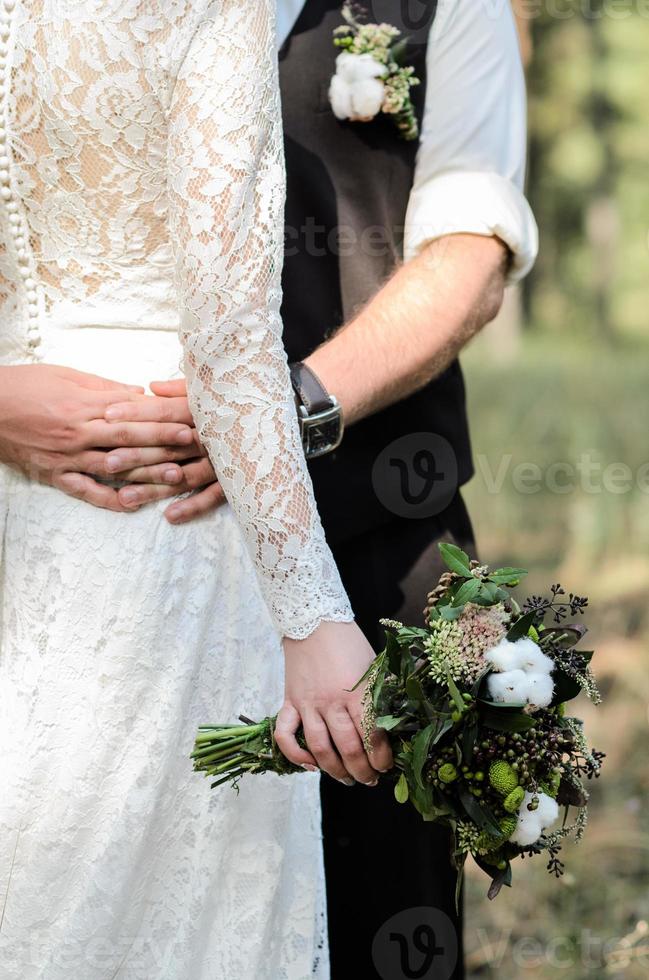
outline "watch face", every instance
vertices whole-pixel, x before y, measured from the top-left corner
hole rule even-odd
[[[342,437],[342,414],[339,406],[335,405],[330,408],[313,416],[303,418],[302,422],[303,430],[303,443],[307,458],[314,458],[330,452],[339,445]]]
[[[319,422],[315,422],[308,427],[308,435],[307,456],[312,457],[324,454],[330,451],[338,445],[341,425],[340,418],[338,417]]]

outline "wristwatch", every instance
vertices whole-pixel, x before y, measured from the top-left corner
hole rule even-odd
[[[344,428],[342,408],[335,397],[329,394],[318,377],[308,366],[301,362],[290,364],[291,379],[296,397],[301,436],[306,458],[313,459],[331,452],[339,446],[343,436]]]

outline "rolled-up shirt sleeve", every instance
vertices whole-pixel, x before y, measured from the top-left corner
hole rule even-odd
[[[416,255],[425,244],[448,234],[467,233],[499,237],[513,253],[509,281],[521,279],[533,266],[538,250],[538,233],[535,219],[523,192],[526,160],[527,127],[525,82],[514,19],[509,1],[498,3],[477,3],[473,0],[440,0],[428,47],[426,105],[414,181],[406,217],[404,255],[406,261]]]

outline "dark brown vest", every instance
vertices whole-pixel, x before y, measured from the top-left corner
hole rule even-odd
[[[328,90],[338,52],[333,43],[333,30],[342,23],[340,0],[309,0],[279,55],[288,178],[286,217],[286,257],[283,278],[284,342],[291,361],[306,357],[379,290],[401,259],[405,215],[414,177],[417,143],[402,141],[392,121],[382,115],[368,124],[337,121],[330,108]],[[419,512],[392,506],[382,486],[383,470],[374,464],[385,448],[398,439],[413,459],[418,453],[418,433],[433,433],[443,448],[445,476],[430,489],[442,505],[472,473],[463,384],[458,363],[417,394],[347,429],[342,445],[335,453],[310,464],[316,495],[328,538],[335,543],[401,516],[429,517],[436,503],[427,501]],[[364,0],[370,20],[399,26],[409,39],[406,63],[413,65],[423,84],[412,90],[420,120],[424,108],[427,43],[437,4],[434,0]],[[413,490],[417,491],[415,467]]]

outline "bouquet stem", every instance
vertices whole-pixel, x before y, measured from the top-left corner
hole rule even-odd
[[[282,775],[301,771],[300,767],[293,765],[279,752],[274,739],[275,718],[268,717],[257,724],[241,715],[242,724],[200,726],[192,756],[194,771],[203,772],[205,776],[219,777],[210,786],[214,788],[226,782],[236,783],[246,773],[274,772]]]

